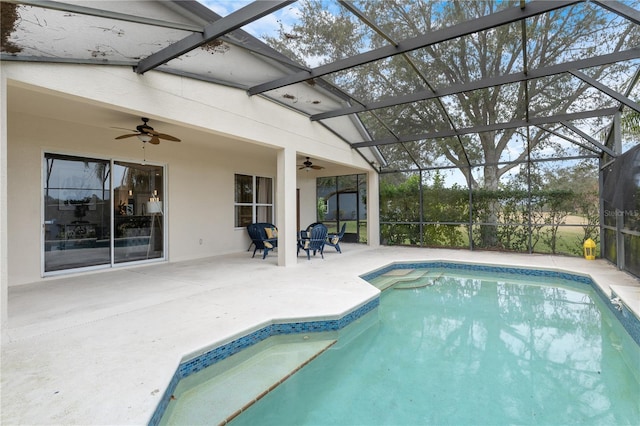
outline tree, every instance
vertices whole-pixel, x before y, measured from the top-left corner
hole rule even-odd
[[[602,8],[592,3],[583,3],[527,19],[524,31],[526,42],[522,43],[523,29],[520,23],[504,25],[378,61],[325,77],[363,103],[422,90],[470,82],[480,79],[522,72],[525,65],[523,50],[526,46],[526,66],[530,69],[540,68],[563,62],[626,49],[638,45],[640,31],[633,24],[622,19],[614,19]],[[608,100],[592,95],[587,84],[572,76],[565,74],[452,95],[441,99],[397,106],[359,116],[374,138],[420,133],[452,127],[459,128],[521,120],[527,116],[562,114],[575,107],[591,109]],[[427,167],[445,158],[461,170],[470,188],[482,187],[498,191],[501,178],[537,150],[554,149],[562,156],[561,147],[546,131],[531,127],[490,131],[469,136],[381,146],[381,152],[399,168]],[[346,10],[325,10],[322,2],[305,1],[300,3],[300,20],[289,29],[283,24],[278,38],[267,38],[268,43],[305,63],[327,63],[388,44],[387,40],[373,32]],[[521,5],[518,1],[431,2],[389,0],[364,2],[359,5],[365,14],[396,42],[493,13],[498,10]],[[585,71],[594,79],[603,79],[628,63]],[[486,227],[483,237],[484,246],[492,246],[496,241],[495,227]],[[488,223],[497,223],[498,205],[490,205]],[[482,173],[478,181],[468,163],[481,165]]]
[[[631,135],[636,137],[640,137],[640,112],[632,110],[623,115],[622,120],[622,129],[627,132]]]

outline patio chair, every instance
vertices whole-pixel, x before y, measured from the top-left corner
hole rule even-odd
[[[273,224],[261,222],[259,223],[253,223],[247,226],[248,233],[255,247],[253,253],[252,258],[255,257],[256,250],[263,250],[263,260],[270,251],[277,247],[277,229]]]
[[[341,249],[339,244],[344,235],[346,228],[346,223],[343,223],[343,224],[339,233],[335,234],[328,234],[326,242],[326,246],[327,245],[335,247],[338,252],[341,253]]]
[[[303,236],[302,230],[298,243],[298,255],[300,250],[304,250],[307,254],[308,261],[310,259],[310,252],[313,251],[314,257],[318,251],[319,251],[323,259],[323,252],[326,241],[328,231],[326,226],[320,223],[313,226],[310,231],[306,231],[306,236]]]
[[[310,233],[312,228],[317,225],[322,224],[321,222],[315,222],[309,225],[308,225],[306,229],[300,231],[299,238],[299,239],[302,238],[303,239],[308,238],[308,236]]]

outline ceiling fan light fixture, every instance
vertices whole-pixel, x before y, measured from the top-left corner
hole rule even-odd
[[[131,130],[132,133],[125,134],[117,137],[114,139],[124,139],[136,136],[140,141],[144,143],[148,143],[156,145],[159,144],[161,139],[176,142],[180,142],[180,139],[170,135],[162,133],[156,132],[153,127],[152,127],[147,124],[149,120],[148,118],[142,117],[143,124],[136,126],[136,130]]]
[[[146,133],[142,133],[137,135],[138,139],[144,143],[149,142],[152,138],[152,136]]]
[[[299,165],[298,170],[304,170],[308,172],[312,170],[319,170],[324,168],[324,167],[316,165],[315,165],[311,162],[309,157],[306,157],[306,161],[303,162],[302,165]]]

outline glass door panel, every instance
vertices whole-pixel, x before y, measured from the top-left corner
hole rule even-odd
[[[337,176],[337,193],[338,215],[338,230],[342,223],[347,223],[346,231],[342,241],[349,242],[358,242],[358,230],[359,206],[358,202],[359,198],[358,193],[358,175]]]
[[[108,161],[51,154],[45,154],[44,210],[44,271],[48,272],[101,265],[110,264],[110,226],[111,220],[110,197],[110,165]]]
[[[358,214],[358,226],[356,231],[357,237],[357,241],[363,243],[367,243],[367,206],[366,202],[367,198],[367,175],[363,174],[358,174],[358,203],[359,207]]]
[[[118,263],[158,258],[164,258],[164,217],[163,170],[161,166],[146,165],[122,162],[114,162],[114,203],[115,207],[114,228],[114,263]]]
[[[317,207],[317,219],[326,225],[330,233],[337,233],[345,223],[346,231],[342,241],[351,242],[366,242],[366,174],[316,178]]]

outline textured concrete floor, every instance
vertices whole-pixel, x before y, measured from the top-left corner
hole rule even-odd
[[[336,318],[377,296],[379,291],[357,277],[394,261],[415,260],[448,260],[566,270],[590,275],[608,293],[611,285],[636,315],[640,317],[640,281],[602,260],[588,261],[581,258],[413,248],[371,247],[344,243],[343,255],[328,247],[325,259],[300,257],[296,266],[284,268],[276,266],[276,256],[272,254],[264,260],[244,253],[185,262],[157,264],[88,274],[9,288],[9,319],[2,342],[1,421],[3,425],[26,424],[146,424],[180,361],[187,355],[224,343],[276,320]]]

